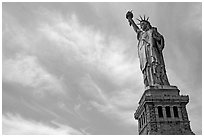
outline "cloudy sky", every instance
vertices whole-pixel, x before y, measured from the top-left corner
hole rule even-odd
[[[138,105],[138,102],[144,90],[142,74],[139,68],[139,60],[137,54],[137,44],[136,35],[133,30],[129,25],[125,17],[126,11],[132,8],[135,16],[144,15],[150,16],[150,21],[153,26],[157,27],[159,32],[164,36],[166,45],[163,52],[165,60],[168,77],[171,85],[177,86],[182,94],[190,96],[190,102],[187,107],[192,130],[197,134],[201,134],[202,127],[202,96],[201,98],[202,90],[202,24],[201,3],[121,3],[3,3],[2,10],[2,25],[3,27],[2,34],[2,122],[3,134],[79,134],[108,135],[138,134],[137,121],[134,120],[133,115]]]

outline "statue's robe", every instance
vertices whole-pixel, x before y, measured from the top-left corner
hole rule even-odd
[[[137,35],[138,43],[138,54],[140,61],[140,68],[143,74],[144,78],[144,82],[145,86],[165,85],[170,85],[167,78],[164,61],[162,53],[162,51],[164,47],[164,39],[162,35],[158,33],[156,28],[153,27],[147,31],[139,31]]]

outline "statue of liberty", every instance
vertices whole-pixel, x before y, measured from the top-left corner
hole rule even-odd
[[[157,31],[157,28],[151,26],[150,22],[148,21],[149,17],[146,19],[144,15],[143,19],[140,15],[140,19],[136,19],[139,21],[140,28],[136,25],[132,18],[133,18],[133,13],[129,10],[126,15],[127,20],[128,18],[129,24],[131,27],[132,25],[134,30],[137,34],[138,44],[138,54],[140,62],[140,68],[143,74],[143,76],[145,87],[152,86],[166,85],[170,85],[166,74],[165,65],[162,53],[162,51],[164,47],[164,39],[162,35]]]

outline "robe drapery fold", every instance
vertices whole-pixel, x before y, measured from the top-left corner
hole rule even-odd
[[[165,85],[170,85],[167,78],[164,61],[162,53],[162,51],[164,47],[164,39],[162,35],[158,33],[157,29],[154,27],[153,27],[147,31],[140,31],[137,33],[138,45],[138,54],[140,62],[140,68],[143,74],[145,87],[146,86]]]

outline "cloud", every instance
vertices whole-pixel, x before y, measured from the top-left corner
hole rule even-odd
[[[128,56],[133,56],[127,54],[126,42],[114,36],[103,33],[98,29],[92,26],[85,26],[79,22],[76,15],[67,15],[67,18],[65,18],[56,13],[48,13],[49,17],[55,16],[55,18],[50,18],[49,24],[44,22],[40,24],[38,29],[45,41],[46,40],[51,41],[51,43],[55,43],[53,46],[57,48],[58,52],[62,54],[65,59],[62,61],[66,64],[64,61],[71,63],[75,62],[80,63],[82,68],[88,68],[88,71],[98,71],[105,74],[108,74],[107,77],[113,77],[118,80],[118,84],[121,84],[128,79],[133,78],[132,75],[140,72],[136,69],[139,65],[138,59],[128,59]],[[136,79],[134,76],[134,80]]]
[[[137,90],[136,88],[130,89],[124,88],[120,90],[112,91],[106,91],[106,88],[104,87],[100,87],[97,84],[90,75],[86,75],[80,82],[82,87],[83,88],[86,95],[87,96],[89,97],[88,103],[99,112],[100,112],[104,115],[112,119],[116,119],[121,121],[123,123],[127,124],[128,126],[133,125],[137,125],[133,117],[133,114],[136,108],[137,100],[135,103],[135,100],[139,99],[139,96],[137,96],[141,94],[136,92]]]
[[[135,121],[133,116],[134,112],[134,109],[121,109],[118,107],[114,105],[110,102],[108,102],[105,104],[98,103],[97,101],[90,101],[90,104],[96,109],[100,112],[101,112],[106,116],[110,118],[114,121],[115,120],[120,121],[120,124],[124,126],[125,123],[125,126],[133,126],[131,125],[137,126],[137,122]]]
[[[50,126],[50,125],[39,122],[33,120],[29,120],[24,118],[17,114],[16,115],[9,113],[7,114],[2,116],[2,130],[3,128],[2,134],[16,135],[20,134],[31,135],[46,135],[51,134],[49,135],[60,134],[81,134],[83,133],[69,126],[58,123],[53,121],[52,124],[56,125],[54,126]]]
[[[4,82],[14,82],[26,87],[30,87],[34,89],[33,91],[39,92],[40,93],[44,92],[59,93],[64,93],[63,88],[59,79],[54,76],[50,74],[45,70],[42,67],[38,62],[37,58],[33,56],[23,55],[19,54],[13,59],[4,59],[3,62],[3,74],[2,78]]]
[[[100,87],[95,83],[90,75],[87,75],[80,80],[80,85],[82,89],[85,93],[86,94],[91,98],[95,100],[97,100],[101,102],[102,103],[106,102],[106,98],[105,95]]]
[[[191,29],[195,31],[195,30],[199,32],[203,31],[202,30],[202,18],[199,17],[202,17],[202,11],[201,13],[202,9],[202,6],[201,5],[203,4],[199,3],[193,3],[195,4],[190,4],[191,10],[195,12],[189,12],[189,14],[187,14],[187,16],[190,20],[183,22],[185,26],[183,27],[184,29],[188,28],[187,32],[188,31],[190,30],[188,29]]]
[[[141,72],[134,68],[139,66],[138,60],[128,59],[128,56],[126,46],[126,42],[114,36],[107,35],[92,26],[85,26],[78,20],[76,15],[68,15],[65,17],[58,13],[46,11],[47,12],[40,12],[39,18],[42,18],[38,23],[34,25],[31,32],[26,25],[24,26],[13,27],[10,29],[8,25],[3,38],[7,38],[11,36],[11,40],[17,40],[10,31],[14,31],[17,36],[21,38],[18,44],[12,43],[5,45],[6,47],[12,45],[16,47],[13,51],[14,55],[12,54],[13,57],[4,55],[3,62],[3,82],[14,82],[26,87],[31,87],[35,91],[43,93],[62,93],[66,90],[69,90],[73,93],[73,100],[66,100],[67,102],[57,100],[58,104],[47,108],[46,111],[51,112],[53,107],[60,107],[58,108],[64,112],[58,111],[55,115],[52,113],[55,117],[62,116],[64,117],[65,112],[68,113],[75,114],[81,118],[80,120],[84,120],[87,118],[81,114],[85,113],[82,106],[90,107],[90,102],[94,108],[95,107],[101,105],[101,110],[96,109],[107,117],[109,113],[114,118],[115,115],[124,122],[127,122],[128,117],[134,118],[132,112],[124,110],[131,102],[127,102],[126,105],[117,102],[117,98],[121,100],[125,98],[126,102],[129,95],[137,95],[128,90],[127,94],[123,93],[122,94],[116,93],[114,98],[112,93],[117,91],[115,89],[124,88],[123,86],[129,86],[133,88],[133,83],[140,81],[140,77],[133,77],[131,76]],[[79,89],[82,94],[81,96],[83,101],[87,101],[89,104],[77,104],[74,100],[74,96]],[[5,48],[6,51],[11,51],[12,48]],[[107,86],[109,85],[113,91],[111,91]],[[68,101],[72,105],[67,105]],[[18,47],[22,48],[19,52]],[[14,17],[12,20],[16,23]],[[79,121],[75,121],[75,123],[80,123]],[[52,104],[50,99],[49,104]],[[44,101],[47,102],[48,98]]]
[[[126,42],[114,36],[107,35],[94,27],[95,26],[86,26],[80,23],[76,15],[72,14],[73,15],[68,14],[64,16],[57,12],[51,12],[47,10],[42,10],[41,8],[40,12],[37,11],[33,13],[40,14],[38,17],[42,20],[37,22],[34,26],[31,32],[26,26],[22,26],[15,21],[15,17],[11,17],[8,13],[4,17],[7,22],[4,21],[5,26],[7,26],[5,30],[4,39],[7,39],[9,37],[14,41],[18,40],[19,37],[21,37],[20,41],[18,41],[18,44],[12,43],[8,44],[8,41],[3,41],[8,45],[3,44],[6,48],[6,52],[12,51],[10,45],[17,45],[14,47],[21,47],[21,51],[18,50],[18,48],[14,48],[14,52],[19,55],[24,53],[29,54],[32,54],[27,56],[34,56],[43,67],[50,72],[51,72],[59,77],[63,77],[63,79],[74,79],[85,71],[92,73],[93,71],[97,71],[104,74],[111,79],[115,79],[112,82],[118,85],[122,85],[130,79],[139,83],[141,81],[141,77],[131,77],[134,75],[141,74],[139,70],[134,68],[138,68],[139,64],[138,59],[130,60],[127,53]],[[12,25],[11,21],[16,23],[18,27],[8,27]],[[14,31],[17,37],[16,37],[9,31]],[[69,76],[70,75],[66,75],[70,73],[71,70],[73,75]],[[74,67],[74,70],[70,69]],[[6,47],[9,46],[10,48]]]

